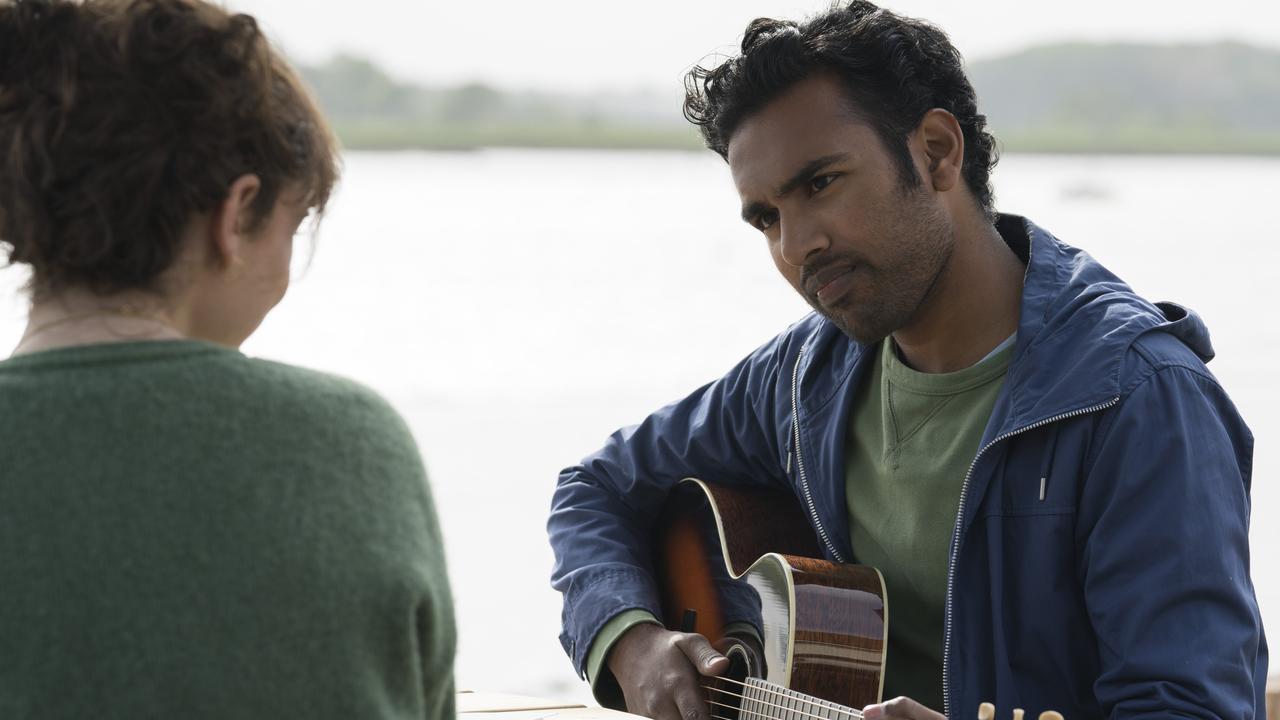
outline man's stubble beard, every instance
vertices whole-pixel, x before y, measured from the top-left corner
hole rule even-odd
[[[952,256],[955,240],[954,229],[941,210],[917,196],[920,201],[903,203],[897,216],[886,225],[898,229],[891,244],[906,248],[889,266],[872,268],[862,264],[854,275],[865,274],[867,279],[856,279],[873,287],[874,296],[855,307],[852,299],[844,301],[847,308],[828,309],[807,292],[802,293],[807,301],[817,312],[830,320],[847,336],[856,342],[866,345],[876,344],[894,332],[911,324],[925,305],[933,299],[940,279],[945,272]]]

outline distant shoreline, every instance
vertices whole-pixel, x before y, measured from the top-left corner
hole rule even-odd
[[[1280,51],[1236,42],[1167,45],[1115,42],[1098,44],[1063,43],[1035,46],[1017,54],[975,62],[967,68],[991,131],[1008,153],[1280,156]],[[643,89],[580,93],[497,88],[478,81],[450,87],[421,86],[394,78],[367,59],[342,54],[321,65],[300,68],[346,146],[353,149],[456,151],[483,148],[526,148],[701,151],[703,145],[694,127],[683,121],[678,94]]]
[[[693,128],[607,125],[579,125],[516,127],[459,127],[379,123],[362,125],[339,124],[335,129],[346,149],[364,151],[467,151],[496,148],[566,150],[652,150],[702,152],[706,150]],[[1280,136],[1238,136],[1193,132],[1150,132],[1116,133],[1102,138],[1089,133],[1065,131],[1003,137],[996,132],[1001,152],[1022,154],[1101,155],[1280,156]]]

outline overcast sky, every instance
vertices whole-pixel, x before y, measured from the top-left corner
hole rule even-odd
[[[503,86],[571,90],[677,88],[685,70],[709,53],[732,50],[748,20],[759,16],[802,17],[827,6],[823,0],[532,0],[490,0],[486,2],[403,0],[359,0],[339,3],[332,0],[228,0],[229,7],[255,14],[274,40],[294,58],[306,62],[320,61],[342,50],[370,57],[402,79],[449,84],[478,80]],[[968,59],[981,58],[1016,50],[1039,42],[1063,39],[1132,39],[1165,42],[1237,39],[1280,48],[1280,3],[1275,0],[1218,0],[1212,3],[1184,0],[1075,0],[1066,3],[1041,0],[894,0],[883,4],[896,12],[926,18],[941,26]]]

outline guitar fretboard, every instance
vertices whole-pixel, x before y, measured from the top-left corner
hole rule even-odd
[[[744,685],[738,720],[860,720],[862,713],[858,710],[813,696],[791,690],[758,678],[747,678]]]

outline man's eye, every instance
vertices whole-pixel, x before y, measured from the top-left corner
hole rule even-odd
[[[833,182],[837,175],[833,174],[823,175],[817,176],[810,180],[810,190],[815,193],[819,192]]]
[[[756,228],[762,231],[766,230],[773,226],[777,221],[778,217],[776,211],[761,212],[756,219]]]

